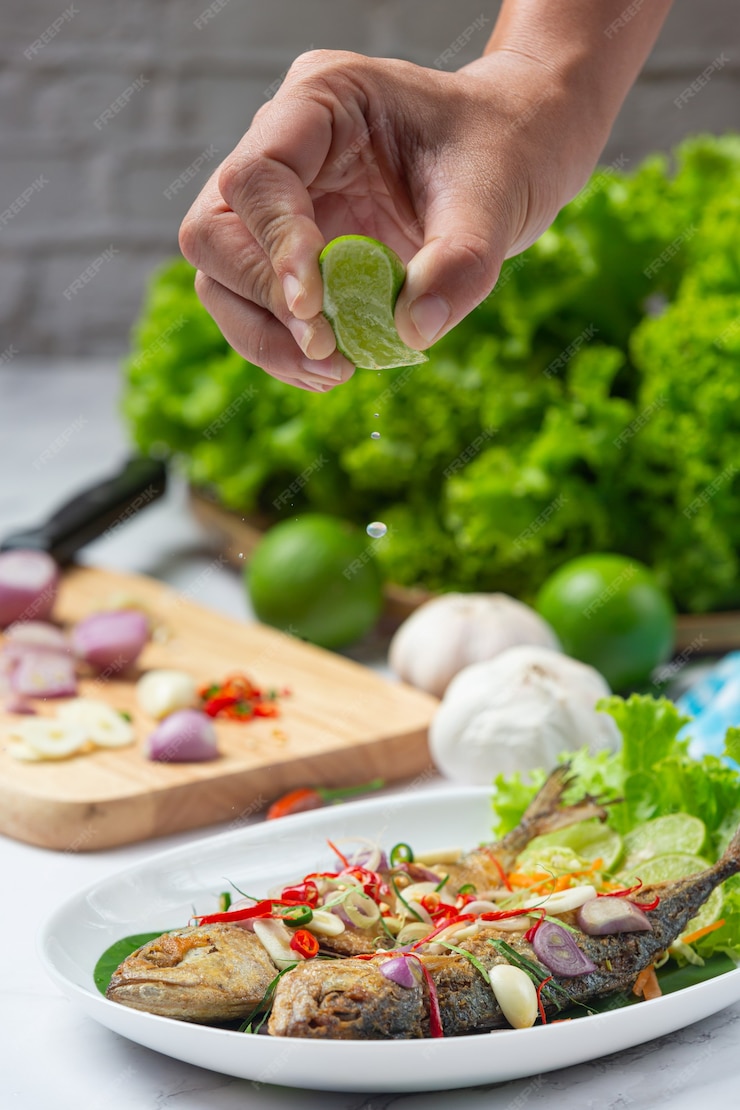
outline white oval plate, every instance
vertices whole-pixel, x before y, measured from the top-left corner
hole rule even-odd
[[[40,934],[40,951],[47,970],[62,991],[94,1019],[127,1038],[172,1057],[222,1073],[259,1082],[323,1090],[390,1092],[440,1090],[511,1080],[579,1063],[662,1036],[706,1017],[740,999],[740,969],[653,1001],[564,1023],[442,1040],[388,1041],[332,1041],[257,1037],[181,1022],[129,1009],[104,998],[94,986],[93,971],[100,954],[123,936],[182,926],[194,912],[213,912],[228,879],[256,894],[328,865],[331,857],[324,840],[356,835],[378,839],[387,847],[404,840],[420,852],[457,846],[467,849],[491,837],[491,789],[474,787],[406,793],[338,806],[233,831],[163,853],[106,879],[71,898],[48,919]]]

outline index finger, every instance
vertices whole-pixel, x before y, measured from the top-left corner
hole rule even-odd
[[[317,259],[326,242],[317,225],[308,186],[319,174],[331,147],[333,122],[330,108],[311,97],[310,90],[292,91],[284,95],[280,95],[260,110],[250,129],[222,166],[219,177],[219,189],[225,201],[237,214],[268,256],[283,289],[289,309],[298,319],[309,320],[321,311],[324,292]]]

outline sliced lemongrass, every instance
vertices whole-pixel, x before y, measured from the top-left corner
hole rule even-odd
[[[523,903],[523,908],[544,908],[549,915],[568,912],[578,908],[597,895],[596,889],[590,885],[585,884],[547,895],[541,895],[536,898],[532,898]]]
[[[458,862],[463,854],[462,849],[458,848],[450,848],[422,853],[416,853],[414,862],[427,866],[435,864],[452,864]]]
[[[98,746],[111,748],[127,746],[134,741],[134,731],[130,723],[108,704],[98,699],[86,698],[76,698],[61,707],[57,715],[60,722],[82,728],[86,731],[88,739]]]
[[[88,743],[88,735],[86,730],[78,725],[68,724],[56,719],[40,718],[24,722],[14,727],[13,737],[19,739],[43,759],[57,759],[66,758],[84,749]]]
[[[377,921],[380,916],[380,911],[376,902],[366,894],[359,891],[349,891],[342,905],[342,909],[354,926],[365,929],[372,927]]]
[[[331,936],[337,936],[345,931],[345,924],[338,915],[324,910],[314,909],[312,918],[305,927],[310,931],[318,935]]]

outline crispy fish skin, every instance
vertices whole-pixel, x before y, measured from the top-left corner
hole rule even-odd
[[[429,1036],[429,998],[423,985],[408,989],[396,986],[379,972],[383,956],[370,961],[338,960],[330,963],[309,961],[286,974],[278,985],[268,1028],[271,1035],[343,1039],[391,1039]],[[652,931],[591,937],[581,932],[573,939],[597,966],[595,971],[579,977],[554,977],[575,1001],[582,1002],[631,987],[638,973],[646,967],[677,938],[713,890],[727,878],[740,870],[740,829],[721,860],[703,872],[678,881],[655,884],[640,890],[642,900],[660,895],[660,905],[650,913]],[[488,984],[468,960],[452,953],[448,956],[421,956],[435,983],[445,1035],[452,1036],[483,1032],[508,1026]],[[486,969],[506,960],[488,941],[497,937],[504,940],[524,956],[536,960],[533,949],[520,933],[484,929],[459,945],[477,957]],[[546,1009],[552,1014],[554,1006],[546,1002]]]
[[[132,1008],[195,1023],[217,1023],[246,1017],[262,999],[277,970],[258,938],[252,933],[233,925],[217,923],[212,925],[174,930],[146,944],[130,955],[114,973],[106,993],[107,998]]]

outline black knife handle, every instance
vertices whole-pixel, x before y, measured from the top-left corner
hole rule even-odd
[[[112,533],[138,512],[161,497],[165,493],[167,481],[165,462],[143,457],[135,457],[130,459],[116,475],[90,486],[62,506],[39,527],[19,532],[7,537],[0,545],[0,550],[28,548],[46,551],[60,564],[68,562],[81,547],[108,532]]]

